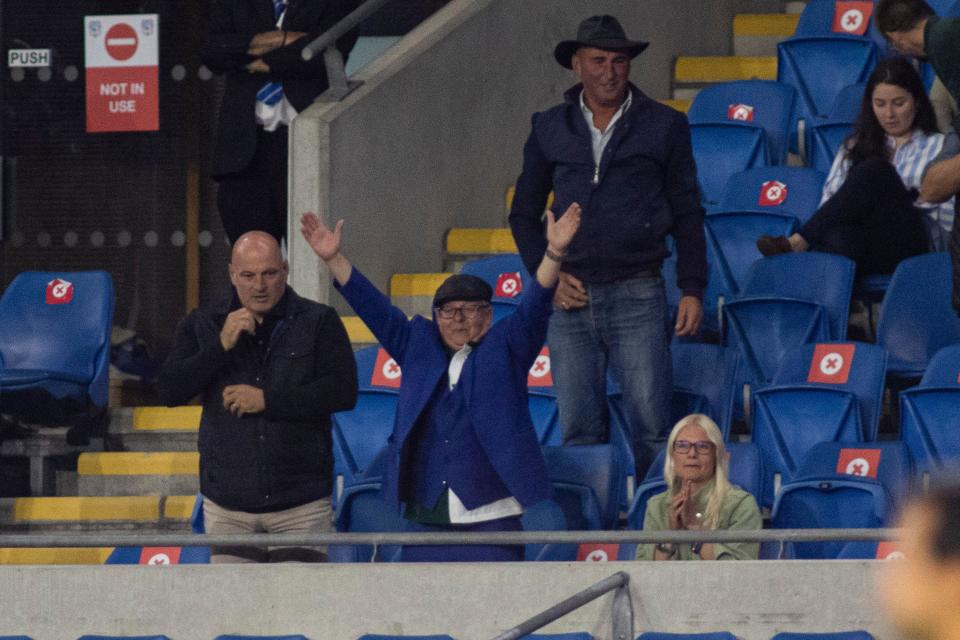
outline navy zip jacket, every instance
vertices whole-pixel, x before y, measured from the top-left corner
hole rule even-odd
[[[262,349],[251,335],[243,332],[233,350],[223,350],[219,336],[227,315],[240,305],[229,298],[191,312],[178,326],[174,347],[162,369],[157,385],[160,400],[169,406],[185,404],[197,394],[202,394],[203,406],[198,443],[200,458],[200,485],[202,494],[224,508],[255,513],[273,512],[291,508],[331,495],[333,472],[330,413],[352,409],[357,395],[356,367],[349,339],[341,321],[332,307],[301,298],[290,287],[272,312],[280,316],[268,344]],[[266,409],[260,413],[235,417],[224,408],[222,394],[226,385],[248,384],[264,390]]]
[[[562,270],[588,283],[606,283],[625,279],[645,270],[658,270],[669,252],[665,241],[668,233],[674,237],[678,254],[678,285],[684,294],[701,298],[708,279],[703,226],[704,216],[691,147],[689,126],[684,115],[647,97],[631,83],[632,104],[618,121],[598,167],[594,163],[590,133],[578,100],[583,87],[579,84],[565,92],[565,103],[533,116],[532,131],[524,147],[524,160],[509,219],[513,234],[527,269],[533,273],[546,247],[542,215],[551,189],[554,193],[553,213],[559,217],[574,201],[582,205],[581,225],[564,258]]]

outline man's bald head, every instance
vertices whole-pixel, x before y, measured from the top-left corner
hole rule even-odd
[[[273,236],[261,231],[250,231],[240,236],[233,245],[229,273],[241,304],[257,316],[261,317],[277,305],[285,290],[288,267],[283,258],[279,244]]]

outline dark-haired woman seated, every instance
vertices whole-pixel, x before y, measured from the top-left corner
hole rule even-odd
[[[820,207],[798,232],[789,237],[762,236],[757,242],[758,249],[765,256],[791,252],[812,250],[840,254],[855,260],[859,274],[890,274],[903,259],[928,251],[945,249],[954,217],[953,200],[939,204],[921,203],[917,195],[924,171],[947,145],[950,149],[958,142],[954,136],[948,138],[938,131],[934,111],[915,68],[903,58],[891,58],[880,62],[869,78],[854,132],[837,154],[825,184]]]

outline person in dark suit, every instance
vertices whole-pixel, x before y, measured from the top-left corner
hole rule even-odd
[[[393,432],[388,440],[383,483],[384,498],[390,506],[402,511],[412,530],[520,531],[522,509],[550,497],[551,487],[528,408],[527,376],[545,340],[561,258],[580,224],[580,206],[573,202],[558,222],[548,213],[545,252],[516,312],[492,325],[491,287],[478,277],[460,274],[451,276],[435,292],[433,321],[419,316],[409,320],[340,253],[342,219],[331,231],[313,213],[302,216],[303,235],[332,272],[338,289],[403,371]],[[402,553],[403,561],[522,561],[523,546],[437,546],[407,546]]]
[[[328,86],[323,55],[304,62],[300,54],[304,47],[356,8],[359,0],[213,0],[208,23],[208,33],[202,52],[203,63],[214,72],[226,75],[226,86],[220,109],[211,176],[219,183],[217,202],[223,225],[231,244],[245,232],[254,230],[266,231],[280,240],[286,232],[288,126],[294,117],[310,105]],[[351,34],[338,39],[337,47],[346,58],[356,41],[356,34]]]

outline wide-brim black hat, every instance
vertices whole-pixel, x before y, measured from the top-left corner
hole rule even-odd
[[[583,21],[578,28],[576,39],[560,42],[556,47],[554,53],[557,62],[566,68],[571,69],[571,57],[580,47],[590,47],[610,51],[621,51],[633,58],[640,54],[649,46],[648,42],[628,40],[625,33],[617,18],[609,15],[591,16]]]

